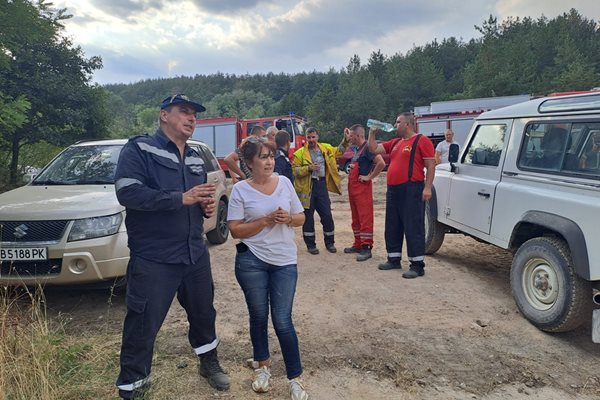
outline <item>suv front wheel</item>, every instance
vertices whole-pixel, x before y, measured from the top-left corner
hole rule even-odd
[[[590,282],[584,280],[575,274],[571,259],[569,248],[564,240],[554,237],[538,237],[526,241],[518,250],[513,259],[510,276],[512,293],[518,307],[522,314],[533,324],[540,329],[549,332],[565,332],[576,328],[590,317],[592,305],[591,299],[592,289]]]
[[[225,242],[229,236],[229,232],[227,218],[227,203],[222,199],[220,199],[217,209],[217,220],[215,228],[207,233],[206,236],[207,240],[212,244],[221,244]]]

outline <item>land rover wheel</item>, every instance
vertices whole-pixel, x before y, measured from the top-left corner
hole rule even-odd
[[[215,228],[206,234],[207,240],[212,244],[221,244],[225,242],[228,238],[229,232],[227,221],[227,204],[222,198],[219,202],[217,210],[217,220]]]
[[[425,214],[424,218],[425,228],[425,254],[433,254],[438,251],[443,243],[445,235],[445,228],[443,224],[439,223],[434,215],[433,215],[430,204],[430,200],[425,203]]]
[[[591,316],[592,304],[591,300],[592,288],[590,282],[584,280],[575,274],[571,259],[569,248],[564,240],[553,237],[538,237],[526,241],[518,250],[513,259],[510,276],[512,293],[517,305],[523,316],[539,329],[550,332],[565,332],[576,328]]]

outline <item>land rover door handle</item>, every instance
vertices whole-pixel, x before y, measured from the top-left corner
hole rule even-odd
[[[490,196],[490,194],[488,193],[486,193],[482,191],[478,191],[477,193],[478,195],[483,197],[485,198],[489,198]]]

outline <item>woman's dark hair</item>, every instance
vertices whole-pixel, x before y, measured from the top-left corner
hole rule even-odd
[[[255,138],[247,138],[244,142],[240,147],[242,158],[247,165],[250,165],[255,156],[257,156],[261,151],[263,147],[268,149],[271,154],[274,155],[276,150],[274,142],[263,141],[259,139]]]

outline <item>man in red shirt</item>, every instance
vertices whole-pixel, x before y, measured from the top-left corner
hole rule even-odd
[[[401,269],[401,256],[404,236],[406,236],[408,257],[411,268],[401,276],[405,278],[415,278],[424,275],[424,260],[425,244],[424,221],[424,202],[429,200],[432,195],[432,187],[435,171],[435,151],[432,143],[429,138],[416,134],[414,116],[410,113],[402,113],[397,117],[395,126],[398,137],[381,144],[377,144],[376,137],[377,129],[370,128],[368,141],[369,151],[375,154],[387,153],[391,155],[387,175],[385,236],[387,255],[387,262],[378,265],[379,270]]]

